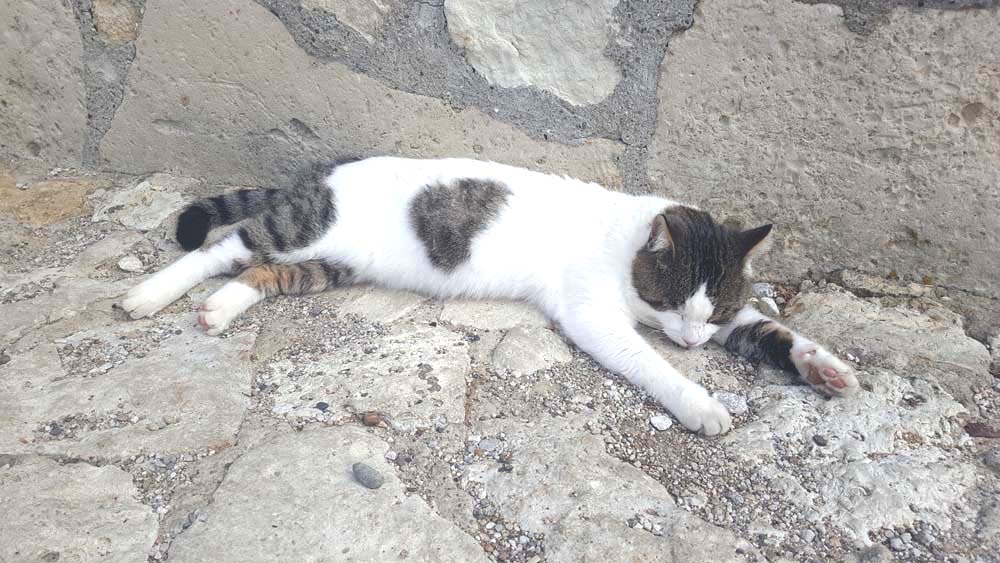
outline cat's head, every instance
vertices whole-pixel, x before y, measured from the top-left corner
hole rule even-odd
[[[670,339],[682,346],[692,348],[704,344],[745,305],[750,292],[750,259],[767,248],[771,224],[745,231],[715,222],[708,213],[685,206],[671,206],[655,217],[650,226],[648,241],[637,253],[632,268],[633,285],[639,297],[649,308],[644,314],[652,317]]]

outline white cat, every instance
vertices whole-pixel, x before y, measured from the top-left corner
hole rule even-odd
[[[615,193],[595,184],[494,163],[463,159],[419,160],[382,157],[317,166],[289,190],[246,190],[195,202],[178,220],[177,239],[190,253],[130,291],[121,306],[135,319],[156,313],[208,277],[243,270],[205,302],[198,320],[209,334],[219,334],[241,313],[269,295],[314,293],[332,286],[359,283],[416,291],[434,297],[508,298],[530,301],[557,323],[565,335],[599,362],[649,393],[689,429],[711,436],[729,431],[732,421],[724,406],[666,362],[634,329],[637,322],[656,327],[678,345],[692,349],[712,339],[736,353],[795,371],[808,383],[830,395],[848,395],[859,387],[850,368],[823,348],[744,305],[749,292],[750,260],[765,248],[771,225],[741,232],[715,222],[707,213],[666,199]],[[198,251],[210,229],[243,220],[243,225],[220,241]]]

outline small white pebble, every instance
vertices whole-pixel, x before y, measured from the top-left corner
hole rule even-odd
[[[130,255],[124,257],[119,260],[117,265],[122,271],[134,273],[142,272],[145,268],[141,260],[134,256]]]
[[[673,422],[671,418],[667,416],[663,415],[655,415],[650,417],[649,422],[655,429],[659,431],[663,431],[668,429],[672,426]]]

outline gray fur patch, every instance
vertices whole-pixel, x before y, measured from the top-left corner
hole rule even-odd
[[[324,182],[341,162],[336,163],[315,165],[297,178],[289,189],[270,191],[266,210],[246,223],[239,232],[244,244],[252,250],[265,253],[290,251],[307,246],[324,235],[337,218],[335,195]]]
[[[438,184],[426,186],[412,201],[410,211],[410,221],[418,237],[424,245],[429,259],[434,266],[446,271],[452,271],[470,258],[472,240],[498,216],[510,193],[506,186],[489,180],[471,179],[461,179],[449,185]]]

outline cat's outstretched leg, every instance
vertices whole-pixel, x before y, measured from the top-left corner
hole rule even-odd
[[[850,367],[818,344],[792,331],[779,323],[749,307],[744,307],[729,324],[723,327],[713,336],[713,340],[723,345],[727,350],[756,362],[765,361],[799,375],[802,380],[823,393],[833,396],[849,396],[859,389],[858,379]]]
[[[224,331],[233,320],[257,302],[276,295],[300,295],[321,292],[329,288],[350,283],[353,274],[349,268],[315,260],[292,264],[265,264],[255,265],[245,270],[235,279],[227,283],[208,298],[201,308],[198,321],[208,334],[217,335]]]
[[[179,298],[192,288],[208,278],[231,271],[237,267],[249,263],[253,255],[236,232],[213,244],[189,253],[133,288],[126,295],[121,306],[134,320],[154,314]]]
[[[603,308],[589,305],[576,308],[558,320],[565,334],[581,349],[589,354],[606,368],[622,375],[632,383],[646,391],[665,407],[688,429],[710,436],[725,433],[731,428],[731,417],[724,406],[709,395],[704,387],[686,378],[658,354],[636,331],[630,319],[621,312],[625,309]]]

